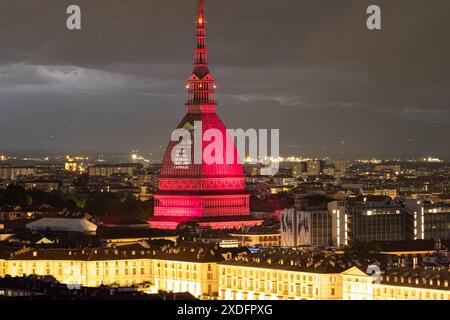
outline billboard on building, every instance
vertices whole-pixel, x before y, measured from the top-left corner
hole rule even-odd
[[[309,212],[300,211],[296,213],[297,223],[296,233],[297,235],[297,245],[300,246],[307,245],[311,245],[311,213]]]
[[[281,230],[281,245],[284,246],[296,246],[295,231],[295,209],[287,209],[282,211],[280,218]]]
[[[281,225],[281,246],[298,246],[311,245],[311,214],[308,212],[297,211],[294,209],[287,209],[282,212],[280,219]]]

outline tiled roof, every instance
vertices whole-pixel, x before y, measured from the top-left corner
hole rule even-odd
[[[219,262],[225,260],[223,254],[228,253],[235,255],[240,252],[247,252],[247,249],[226,249],[218,247],[216,244],[191,242],[187,242],[176,246],[163,248],[163,250],[157,251],[153,251],[152,259],[164,260],[181,261],[198,262],[202,263],[213,262]]]
[[[446,290],[450,291],[449,283],[450,281],[450,273],[448,269],[440,267],[428,268],[418,268],[388,267],[382,276],[381,283],[396,286],[413,287],[428,288],[440,290]]]
[[[102,239],[111,239],[134,238],[143,238],[162,237],[175,236],[175,233],[172,231],[161,229],[151,229],[129,228],[112,228],[106,230],[101,236]]]
[[[164,244],[162,247],[155,243],[151,242],[147,248],[137,244],[128,246],[118,246],[110,248],[66,249],[24,249],[14,254],[5,255],[5,259],[16,260],[63,260],[86,261],[125,260],[126,259],[149,259],[196,262],[218,262],[224,260],[223,253],[231,253],[233,256],[240,252],[247,252],[247,249],[225,249],[209,243],[186,242],[176,245]]]
[[[141,248],[141,250],[127,250],[120,248],[96,249],[41,249],[37,250],[29,249],[23,252],[14,255],[9,259],[14,260],[62,260],[85,261],[123,260],[124,259],[142,259],[150,257],[151,253],[150,249]]]
[[[6,259],[10,258],[12,254],[20,250],[22,248],[15,246],[6,246],[0,245],[0,259]]]
[[[322,252],[311,252],[293,249],[269,249],[245,256],[241,256],[229,261],[221,262],[222,265],[230,265],[257,268],[276,269],[293,271],[317,273],[340,273],[354,266],[365,269],[363,268],[368,265],[368,261],[353,259],[344,255],[330,254]]]

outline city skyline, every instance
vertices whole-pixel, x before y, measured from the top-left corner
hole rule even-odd
[[[382,30],[370,31],[365,28],[367,1],[340,1],[316,4],[309,1],[283,1],[275,3],[255,1],[223,3],[209,0],[209,18],[215,22],[208,29],[213,40],[208,44],[213,58],[211,64],[218,75],[218,111],[229,128],[280,128],[280,152],[285,155],[326,156],[344,158],[373,157],[417,157],[432,156],[448,159],[450,154],[446,141],[449,133],[448,49],[445,39],[445,14],[448,4],[441,2],[442,10],[434,10],[416,1],[409,2],[408,6],[379,1],[384,13]],[[58,26],[64,22],[67,3],[47,0],[36,4],[25,4],[32,10],[42,12],[36,20],[23,13],[21,1],[9,3],[10,13],[3,21],[15,32],[0,31],[3,50],[1,54],[1,109],[8,117],[0,118],[0,150],[7,152],[129,152],[135,149],[161,158],[171,129],[184,112],[179,106],[184,102],[184,76],[190,69],[192,28],[179,28],[178,25],[193,25],[194,10],[190,2],[155,1],[123,6],[116,1],[90,3],[80,0],[83,16],[83,30],[72,32]]]
[[[0,40],[5,50],[0,52],[0,165],[0,300],[118,300],[175,301],[162,307],[166,316],[200,318],[231,315],[271,316],[282,309],[272,301],[319,300],[450,300],[450,175],[448,62],[445,38],[445,6],[440,11],[415,1],[370,3],[364,0],[336,0],[331,3],[287,0],[273,1],[165,0],[124,2],[116,0],[87,1],[43,0],[26,8],[32,12],[17,16],[25,6],[6,1],[11,7],[10,17],[0,21]],[[210,300],[194,305],[191,300]]]

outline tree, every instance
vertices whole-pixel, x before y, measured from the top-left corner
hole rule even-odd
[[[112,193],[96,193],[89,196],[84,209],[89,213],[95,215],[118,216],[125,216],[143,219],[151,217],[152,215],[153,201],[147,201],[143,202],[131,196],[122,201],[118,194]]]
[[[74,200],[70,199],[69,199],[64,202],[64,207],[70,212],[74,212],[79,211],[80,208],[78,207],[76,202]]]
[[[0,204],[5,205],[20,206],[25,207],[29,206],[33,202],[31,198],[27,192],[22,186],[14,184],[10,184],[1,194],[0,199]]]
[[[88,212],[92,214],[99,215],[112,216],[116,216],[120,215],[121,207],[122,202],[121,201],[117,194],[113,193],[94,193],[88,200],[85,209]]]
[[[333,201],[333,198],[320,194],[314,194],[312,195],[306,196],[305,199],[307,199],[309,206],[320,206],[328,204],[329,202]]]

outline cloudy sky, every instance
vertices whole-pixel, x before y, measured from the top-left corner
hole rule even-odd
[[[438,156],[450,159],[450,48],[449,33],[450,1],[444,0],[424,1],[420,0],[206,0],[211,71],[217,77],[219,106],[217,111],[229,128],[280,128],[281,153],[314,156],[353,157],[366,156]],[[185,113],[185,80],[192,70],[196,0],[0,0],[0,150],[9,151],[101,152],[138,150],[158,156],[164,149],[171,133]],[[76,3],[82,8],[82,31],[69,31],[66,27],[66,7]],[[377,3],[382,9],[382,31],[369,31],[366,27],[366,7]]]

